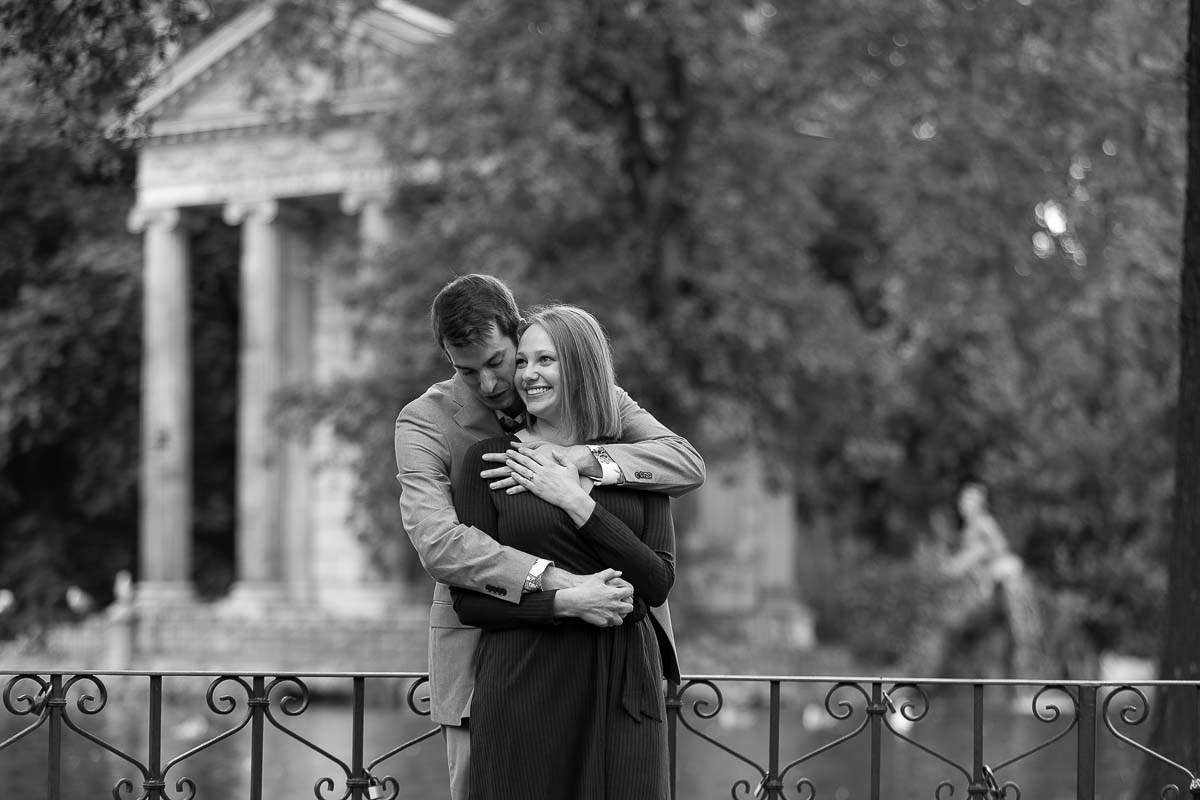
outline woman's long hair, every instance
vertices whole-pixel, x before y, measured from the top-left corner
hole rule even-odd
[[[620,438],[622,427],[616,396],[615,372],[608,338],[599,322],[588,312],[578,307],[565,304],[537,306],[529,312],[519,330],[523,334],[532,324],[540,325],[546,331],[558,354],[561,385],[561,427],[581,442],[610,442]]]

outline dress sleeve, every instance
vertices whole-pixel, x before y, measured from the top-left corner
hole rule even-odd
[[[535,592],[523,594],[519,603],[510,603],[480,592],[450,587],[454,607],[462,623],[489,630],[500,630],[527,627],[550,627],[559,623],[554,616],[554,597],[556,591]]]
[[[659,606],[666,600],[674,581],[675,571],[675,537],[669,499],[664,495],[652,492],[638,492],[643,504],[644,528],[640,537],[618,518],[597,503],[592,515],[578,531],[580,535],[609,566],[622,572],[622,577],[633,585],[635,593],[645,599],[650,606]]]
[[[551,626],[557,624],[554,615],[554,591],[521,594],[520,602],[514,603],[479,592],[451,586],[451,591],[456,611],[462,623],[488,629]],[[473,526],[494,538],[498,529],[499,512],[494,492],[477,472],[467,471],[458,481],[454,488],[454,504],[459,520],[464,524]],[[473,445],[466,455],[466,463],[480,461],[484,452],[501,452],[508,447],[508,440],[488,439]]]

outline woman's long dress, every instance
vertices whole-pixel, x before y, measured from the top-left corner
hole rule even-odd
[[[476,656],[476,681],[470,716],[471,745],[470,794],[472,800],[662,800],[669,794],[661,656],[652,618],[644,608],[663,603],[674,579],[674,537],[668,499],[662,494],[611,487],[593,488],[596,511],[578,530],[565,512],[530,493],[512,495],[492,490],[476,473],[460,479],[454,489],[458,519],[491,534],[502,543],[554,561],[559,567],[581,575],[615,567],[635,588],[637,607],[620,627],[603,628],[572,620],[555,623],[546,615],[551,592],[525,596],[519,605],[476,592],[455,590],[455,606],[464,622],[484,628]],[[504,452],[511,440],[499,437],[475,444],[463,463],[476,465],[482,452]]]

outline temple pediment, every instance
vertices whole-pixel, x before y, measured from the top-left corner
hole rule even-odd
[[[374,8],[350,22],[338,56],[338,71],[275,53],[270,44],[273,26],[281,24],[276,2],[264,2],[252,7],[164,68],[153,89],[138,104],[138,115],[147,123],[150,139],[226,134],[325,115],[354,115],[384,109],[405,91],[396,64],[415,50],[453,32],[449,21],[400,0],[379,0]]]
[[[377,0],[376,7],[349,22],[336,69],[277,54],[270,44],[273,25],[285,24],[274,1],[255,5],[165,67],[154,87],[140,102],[137,110],[147,126],[139,167],[139,207],[158,208],[215,205],[258,199],[386,191],[400,178],[397,166],[388,158],[368,118],[394,108],[405,92],[400,61],[453,32],[449,21],[400,0]]]

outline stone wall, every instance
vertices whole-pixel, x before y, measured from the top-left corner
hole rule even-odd
[[[40,635],[0,644],[0,661],[7,669],[134,670],[242,671],[285,672],[422,671],[427,670],[427,608],[401,608],[389,619],[347,619],[334,617],[316,609],[283,606],[251,616],[235,613],[218,603],[193,603],[148,610],[114,607],[79,622],[59,624]]]

